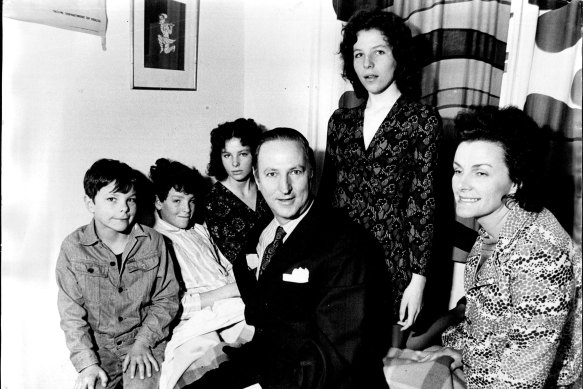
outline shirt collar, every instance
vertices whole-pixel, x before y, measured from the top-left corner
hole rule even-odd
[[[274,221],[277,225],[282,227],[286,233],[285,238],[284,236],[284,241],[286,240],[301,221],[307,215],[311,208],[313,204],[313,200],[310,200],[310,204],[300,216],[290,221],[284,225],[280,225],[274,217]]]
[[[90,246],[95,244],[101,241],[96,232],[95,219],[91,219],[93,220],[88,224],[86,229],[83,232],[80,239],[80,243],[83,245]],[[146,234],[142,227],[138,223],[134,223],[134,224],[130,232],[129,239],[138,237],[142,236],[146,236]]]
[[[182,231],[183,230],[165,221],[159,217],[158,212],[154,212],[155,217],[155,221],[154,228],[155,229],[161,232],[177,233]]]
[[[537,217],[537,213],[533,212],[529,212],[520,207],[518,204],[512,204],[508,216],[500,232],[499,237],[500,240],[511,240],[518,231],[522,230],[525,225],[531,224],[533,220]]]

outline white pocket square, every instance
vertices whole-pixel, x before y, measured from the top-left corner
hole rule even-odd
[[[246,254],[246,258],[247,264],[249,269],[256,269],[259,265],[259,259],[257,254]]]
[[[283,281],[297,283],[307,283],[309,280],[309,270],[305,268],[300,267],[293,270],[291,274],[284,273],[282,279],[283,277]]]

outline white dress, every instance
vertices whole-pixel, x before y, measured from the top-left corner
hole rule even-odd
[[[175,254],[187,292],[182,296],[181,301],[183,309],[179,323],[175,328],[167,345],[161,372],[160,389],[172,389],[190,365],[223,340],[228,343],[235,342],[245,326],[244,317],[244,304],[241,298],[230,298],[217,301],[212,306],[201,309],[200,294],[235,282],[231,264],[213,244],[206,226],[197,224],[187,230],[177,228],[157,217],[154,228],[172,241],[171,249]]]

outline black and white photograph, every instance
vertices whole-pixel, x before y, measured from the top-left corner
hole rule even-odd
[[[583,0],[2,0],[1,256],[1,389],[490,389],[494,388],[583,389],[582,257],[583,203]]]

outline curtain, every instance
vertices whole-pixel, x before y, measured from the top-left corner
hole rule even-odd
[[[433,306],[434,314],[454,306],[463,293],[459,271],[456,279],[452,276],[456,271],[452,261],[464,263],[475,238],[476,225],[473,219],[464,219],[455,217],[453,197],[451,189],[451,166],[455,149],[453,133],[453,120],[459,111],[472,105],[499,105],[510,14],[510,1],[450,0],[446,1],[424,0],[395,0],[394,4],[386,9],[402,17],[411,29],[422,60],[421,102],[436,106],[444,121],[443,135],[436,177],[436,209],[433,258],[430,264],[426,306]]]
[[[423,73],[421,91],[421,100],[438,108],[442,117],[446,119],[454,118],[460,109],[473,105],[498,104],[504,64],[508,22],[510,15],[510,5],[508,1],[486,1],[456,0],[458,1],[401,0],[386,9],[402,16],[411,29],[422,54]]]
[[[339,20],[346,21],[358,8],[382,8],[401,16],[410,28],[420,52],[423,70],[421,90],[421,98],[422,102],[436,106],[445,120],[454,118],[460,109],[473,105],[483,104],[498,105],[506,51],[506,40],[510,15],[510,1],[490,0],[384,0],[333,0],[334,9]],[[345,96],[345,102],[340,104],[351,106],[359,103],[351,100],[351,96]]]
[[[582,214],[581,164],[582,146],[582,75],[582,37],[581,26],[582,2],[532,0],[530,1],[513,1],[512,4],[507,51],[507,65],[503,78],[500,105],[514,105],[524,109],[541,126],[545,126],[552,134],[552,138],[545,177],[545,194],[546,204],[577,243],[581,246]]]

